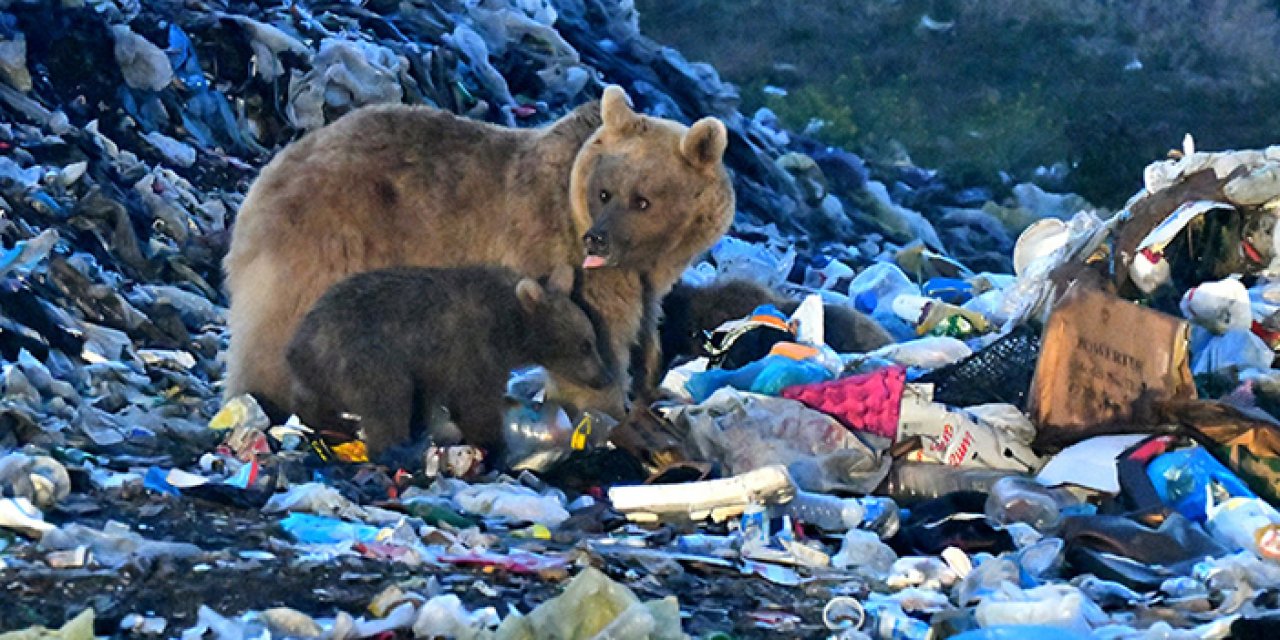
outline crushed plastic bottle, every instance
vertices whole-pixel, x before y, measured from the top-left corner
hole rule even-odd
[[[1008,554],[997,557],[993,557],[988,554],[979,554],[974,559],[978,562],[969,574],[964,578],[956,592],[957,603],[964,606],[984,600],[997,591],[1003,583],[1020,584],[1020,568]]]
[[[898,506],[890,499],[877,496],[868,496],[857,498],[840,498],[835,496],[798,491],[794,498],[774,508],[775,515],[788,515],[797,521],[810,524],[827,531],[845,531],[859,527],[874,531],[882,538],[889,538],[896,534],[900,523]]]
[[[1064,540],[1047,536],[1019,550],[1016,554],[1018,565],[1024,575],[1036,581],[1040,581],[1055,575],[1062,565],[1065,546]]]
[[[1084,634],[1091,632],[1091,620],[1105,619],[1105,615],[1078,589],[1069,585],[1055,584],[1023,590],[1006,581],[991,596],[981,599],[975,610],[975,617],[983,627],[1003,625],[1042,625],[1056,627]]]
[[[739,528],[744,552],[760,549],[768,545],[771,534],[766,507],[752,501],[744,510],[739,522]]]
[[[990,491],[986,505],[986,515],[992,520],[1000,524],[1022,522],[1030,525],[1038,531],[1045,533],[1056,531],[1063,521],[1060,501],[1055,494],[1031,478],[1012,476],[997,481]]]
[[[918,587],[934,590],[948,589],[963,577],[950,565],[937,557],[909,556],[897,559],[890,568],[886,582],[891,589],[900,589]]]
[[[962,468],[944,464],[921,462],[896,461],[879,492],[900,503],[907,504],[935,498],[958,491],[974,491],[988,494],[998,480],[1016,474],[1012,471],[980,468]]]
[[[876,577],[889,573],[898,559],[895,552],[871,532],[857,529],[846,532],[840,551],[831,558],[831,565],[839,569],[851,569],[867,572]]]
[[[881,601],[864,605],[866,611],[867,627],[872,637],[881,640],[926,640],[931,637],[930,624],[906,614],[897,603],[889,601]]]
[[[556,460],[550,459],[544,465],[544,459],[557,457],[552,452],[557,449],[567,449],[572,426],[568,416],[561,408],[548,405],[537,407],[525,403],[521,403],[506,412],[503,433],[508,453],[507,463],[513,468],[519,467],[540,470]],[[537,459],[532,459],[537,454]]]

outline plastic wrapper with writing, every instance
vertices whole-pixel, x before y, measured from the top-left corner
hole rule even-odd
[[[771,464],[785,464],[799,486],[806,491],[829,492],[837,489],[867,494],[877,486],[887,473],[890,460],[882,455],[889,443],[884,439],[852,433],[833,418],[795,401],[722,389],[702,404],[674,409],[670,418],[674,422],[687,424],[694,448],[703,459],[720,461],[725,465],[727,473],[742,473]]]

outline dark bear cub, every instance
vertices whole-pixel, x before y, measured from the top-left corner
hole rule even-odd
[[[312,428],[350,431],[352,421],[362,430],[371,460],[403,462],[414,446],[407,443],[413,435],[423,438],[432,406],[445,406],[467,442],[485,449],[492,466],[501,464],[504,452],[503,427],[504,392],[511,369],[531,363],[596,389],[611,384],[610,368],[602,360],[594,326],[586,311],[571,299],[574,275],[571,267],[558,268],[542,282],[520,276],[505,267],[474,267],[450,268],[401,267],[364,272],[346,278],[329,289],[306,315],[286,350],[296,412]]]

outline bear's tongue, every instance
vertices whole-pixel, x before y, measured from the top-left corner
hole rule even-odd
[[[582,267],[585,269],[599,268],[605,266],[606,262],[606,258],[600,256],[588,255],[584,260]]]

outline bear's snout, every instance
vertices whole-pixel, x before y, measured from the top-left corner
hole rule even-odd
[[[588,381],[588,385],[595,389],[603,389],[613,384],[614,380],[614,376],[607,368],[602,366],[597,374]]]
[[[608,237],[603,231],[592,229],[587,232],[583,237],[584,245],[588,255],[603,257],[608,257],[610,250],[610,245]]]

